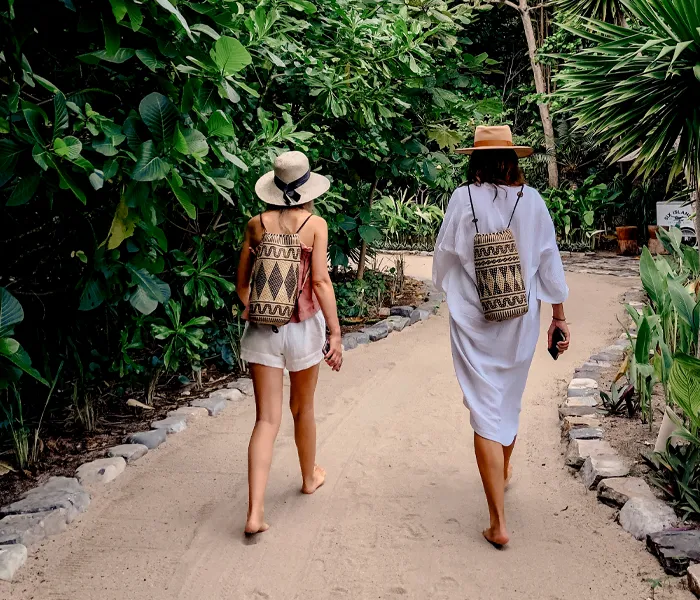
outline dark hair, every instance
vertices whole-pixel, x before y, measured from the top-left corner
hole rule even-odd
[[[496,185],[516,186],[525,184],[524,175],[518,163],[518,158],[515,150],[475,150],[470,157],[467,179],[467,184],[481,184],[488,183]]]

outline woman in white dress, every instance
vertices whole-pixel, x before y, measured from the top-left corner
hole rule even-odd
[[[540,331],[540,302],[551,304],[553,313],[548,342],[551,347],[552,335],[559,328],[565,340],[557,344],[559,352],[568,350],[570,335],[565,319],[564,305],[568,292],[552,220],[543,200],[537,191],[525,184],[517,158],[530,155],[533,149],[513,145],[510,128],[502,127],[477,127],[474,147],[458,151],[471,155],[467,185],[457,189],[452,196],[436,243],[433,266],[433,279],[436,286],[445,292],[450,314],[451,341],[454,366],[474,432],[475,453],[489,508],[491,526],[483,532],[484,537],[498,548],[509,542],[504,513],[504,494],[510,474],[509,463],[517,435],[522,397]],[[517,318],[496,323],[485,319],[477,285],[474,260],[474,238],[477,231],[488,234],[510,228],[516,240],[527,297],[527,313]]]

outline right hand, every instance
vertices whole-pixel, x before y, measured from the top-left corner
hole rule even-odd
[[[329,349],[324,358],[327,365],[333,369],[333,371],[339,371],[342,365],[342,343],[340,334],[332,334],[329,339]]]
[[[563,333],[565,339],[557,344],[557,348],[560,354],[563,353],[569,349],[570,340],[571,334],[568,325],[565,321],[561,321],[553,319],[548,332],[548,347],[551,347],[552,343],[552,337],[557,328]]]

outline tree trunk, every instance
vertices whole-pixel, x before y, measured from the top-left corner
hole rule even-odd
[[[700,180],[695,184],[696,190],[694,194],[693,193],[694,198],[695,216],[695,238],[698,251],[700,255]],[[700,360],[700,339],[696,346],[696,357]]]
[[[537,45],[534,31],[530,15],[530,10],[526,0],[519,0],[518,8],[522,19],[536,90],[538,94],[544,96],[547,92],[542,67],[536,60]],[[543,127],[547,154],[549,186],[556,188],[559,184],[559,178],[556,153],[554,129],[548,103],[542,101],[538,106]]]
[[[361,244],[360,255],[358,263],[357,276],[357,280],[362,280],[364,277],[367,255],[367,250],[368,246],[366,241],[363,239]],[[378,182],[377,176],[376,175],[371,187],[368,199],[368,207],[371,209]]]

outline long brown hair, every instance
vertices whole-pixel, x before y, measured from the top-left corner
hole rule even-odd
[[[519,167],[517,153],[512,150],[502,150],[475,150],[470,157],[467,179],[468,184],[480,184],[489,183],[495,185],[516,186],[525,184],[524,171]]]

